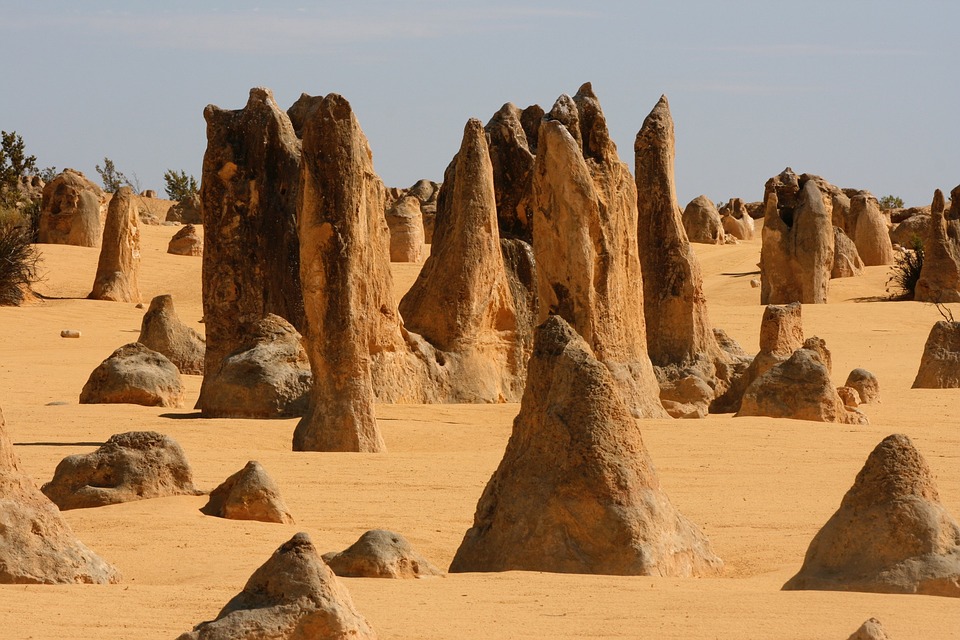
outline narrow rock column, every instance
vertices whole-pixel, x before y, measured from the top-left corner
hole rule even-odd
[[[110,202],[104,229],[96,277],[92,290],[88,297],[92,299],[122,302],[139,302],[141,298],[139,287],[140,247],[140,235],[139,218],[133,192],[129,187],[121,187],[113,196]]]

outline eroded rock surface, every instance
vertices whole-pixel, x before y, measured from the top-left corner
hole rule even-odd
[[[834,242],[835,248],[834,257],[834,261],[831,273],[831,278],[841,278],[858,276],[863,274],[864,270],[864,264],[859,255],[855,244],[840,228],[835,226],[834,228]]]
[[[850,202],[851,211],[849,216],[856,220],[856,227],[852,237],[855,243],[859,254],[865,266],[889,265],[894,263],[894,254],[887,224],[886,219],[880,211],[876,198],[867,192],[854,196]]]
[[[407,262],[418,263],[423,261],[425,253],[423,223],[419,200],[415,196],[407,195],[402,197],[390,207],[385,214],[390,234],[390,261],[395,262]]]
[[[945,320],[936,322],[932,328],[925,344],[918,371],[911,388],[960,388],[960,322],[950,322]]]
[[[168,244],[167,252],[171,254],[198,257],[203,255],[203,241],[197,232],[196,227],[192,224],[188,224],[184,226],[173,236]]]
[[[141,298],[139,286],[139,272],[141,259],[140,246],[140,224],[133,192],[129,187],[121,187],[110,201],[102,237],[101,248],[95,280],[89,298],[97,300],[106,300],[120,302],[139,302]]]
[[[276,484],[259,462],[249,461],[244,468],[233,474],[211,492],[208,503],[200,509],[203,514],[228,519],[290,524],[294,522]]]
[[[960,220],[945,213],[945,205],[942,193],[938,188],[935,192],[931,208],[930,228],[927,236],[923,238],[924,260],[919,279],[916,284],[914,299],[918,301],[947,303],[960,301]]]
[[[100,247],[104,220],[103,204],[106,199],[103,191],[80,172],[70,169],[66,169],[43,187],[38,233],[39,243],[64,244],[88,247]]]
[[[201,335],[181,321],[175,311],[172,296],[167,294],[154,297],[142,320],[138,342],[146,347],[167,357],[182,374],[203,375],[205,341]]]
[[[870,618],[861,625],[847,640],[890,640],[890,637],[879,620],[875,618]]]
[[[137,342],[125,345],[117,349],[93,371],[82,389],[79,400],[80,404],[122,403],[137,404],[146,406],[181,407],[184,399],[184,388],[178,368],[165,356]]]
[[[343,577],[391,578],[418,578],[443,575],[443,572],[416,551],[402,535],[390,531],[378,529],[367,531],[352,545],[343,551],[324,554],[323,559],[336,575]]]
[[[715,204],[703,194],[688,203],[682,214],[682,221],[684,229],[690,242],[715,245],[724,244],[725,234],[723,224]]]

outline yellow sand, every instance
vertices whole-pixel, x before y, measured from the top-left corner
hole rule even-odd
[[[371,527],[400,531],[437,566],[447,567],[472,519],[477,499],[502,454],[518,406],[378,406],[378,420],[390,453],[383,455],[294,453],[289,449],[295,420],[202,420],[192,410],[201,379],[186,375],[187,407],[175,410],[123,405],[77,405],[78,395],[91,370],[116,348],[137,338],[142,312],[132,304],[85,301],[96,271],[97,249],[43,245],[45,280],[38,289],[50,298],[22,308],[0,308],[0,403],[24,470],[39,483],[49,480],[58,461],[68,454],[90,451],[114,433],[148,428],[169,434],[185,448],[199,487],[208,491],[250,459],[259,460],[276,480],[298,524],[290,526],[225,520],[200,515],[204,497],[175,497],[64,513],[79,538],[123,571],[123,583],[111,586],[0,586],[0,637],[42,639],[169,639],[214,616],[279,545],[299,530],[308,531],[321,552],[343,549]],[[846,638],[868,617],[879,616],[894,640],[960,637],[960,601],[948,598],[828,592],[782,592],[779,587],[798,570],[811,537],[837,507],[871,449],[890,432],[908,433],[937,475],[942,500],[955,516],[960,516],[960,390],[910,390],[929,327],[941,317],[933,307],[917,303],[857,301],[883,295],[888,269],[874,266],[864,277],[831,282],[830,304],[803,307],[805,334],[824,337],[833,354],[835,383],[842,384],[849,370],[860,365],[878,374],[883,403],[864,407],[872,425],[863,427],[717,415],[701,421],[651,420],[640,425],[665,489],[681,511],[704,529],[727,567],[717,579],[670,579],[526,573],[463,574],[419,581],[346,579],[353,600],[383,638],[728,638],[787,639]],[[695,246],[703,267],[712,323],[726,329],[750,353],[758,349],[759,291],[748,284],[759,256],[759,240],[734,246]],[[174,227],[145,227],[141,287],[146,305],[154,294],[172,293],[180,318],[201,331],[201,259],[165,254]],[[416,265],[394,265],[399,295],[416,277]],[[80,340],[60,339],[60,329],[80,329]]]

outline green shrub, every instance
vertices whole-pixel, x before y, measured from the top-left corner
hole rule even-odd
[[[924,258],[924,251],[923,242],[918,236],[914,235],[911,242],[910,250],[899,253],[891,269],[890,276],[887,282],[887,290],[895,299],[904,300],[914,300],[916,286],[923,266]]]
[[[178,172],[171,169],[164,172],[165,190],[169,199],[178,202],[198,193],[198,186],[196,180],[192,175],[187,175],[182,169]]]
[[[904,201],[900,197],[892,195],[886,195],[878,199],[879,207],[883,210],[896,209],[904,207]]]
[[[0,221],[0,306],[17,306],[23,302],[32,284],[36,282],[38,275],[39,254],[32,242],[32,234],[28,225],[13,222],[10,210],[5,210],[4,217]],[[12,214],[21,217],[15,209]]]

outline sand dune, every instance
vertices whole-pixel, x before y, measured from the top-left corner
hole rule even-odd
[[[131,304],[85,301],[96,271],[97,249],[42,244],[46,279],[37,289],[48,298],[21,308],[0,308],[0,404],[24,470],[39,483],[49,480],[58,461],[68,454],[89,451],[115,433],[143,428],[166,432],[184,446],[199,488],[209,491],[250,459],[258,459],[275,479],[297,523],[284,525],[222,520],[199,514],[205,497],[173,497],[64,513],[82,541],[123,572],[122,584],[109,586],[0,586],[0,638],[169,639],[216,614],[274,549],[300,529],[309,532],[320,551],[341,550],[370,528],[396,529],[437,566],[447,567],[472,519],[477,499],[502,454],[518,405],[378,406],[378,421],[389,451],[385,455],[292,453],[293,420],[198,419],[191,408],[199,390],[200,377],[185,375],[188,407],[176,410],[125,405],[78,405],[79,392],[91,370],[116,348],[137,338],[143,311]],[[651,420],[639,423],[665,489],[680,511],[702,527],[726,565],[722,578],[687,580],[527,573],[461,574],[418,581],[345,579],[354,601],[382,638],[846,638],[868,617],[877,616],[894,639],[960,638],[960,605],[949,598],[833,592],[780,592],[780,586],[798,570],[810,539],[836,508],[872,448],[888,433],[906,432],[924,454],[938,480],[942,501],[955,517],[960,516],[960,390],[910,390],[929,328],[940,316],[932,306],[919,303],[864,301],[885,294],[886,267],[868,267],[864,277],[831,282],[830,304],[803,307],[805,334],[824,337],[833,355],[834,381],[840,385],[854,366],[872,370],[881,382],[882,403],[863,407],[872,424],[862,427],[722,415],[699,421]],[[702,263],[711,320],[752,352],[758,350],[759,290],[750,287],[760,250],[759,240],[732,246],[694,245]],[[141,285],[146,305],[154,294],[172,293],[180,318],[201,332],[200,259],[165,254],[172,227],[144,227]],[[417,269],[394,264],[398,296],[413,282]],[[79,341],[59,338],[65,327],[84,332]]]

